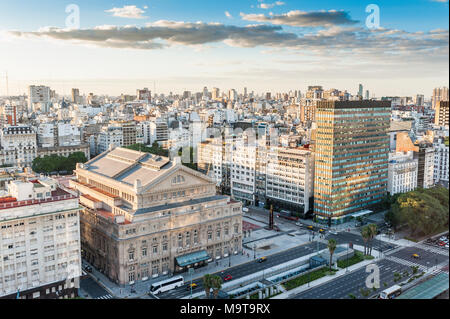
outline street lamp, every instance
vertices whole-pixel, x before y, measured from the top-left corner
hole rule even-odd
[[[253,247],[254,253],[254,259],[256,259],[256,245],[255,243]]]
[[[229,249],[229,269],[231,266],[231,249]]]
[[[192,283],[192,274],[194,273],[194,269],[193,268],[189,268],[188,272],[190,275],[190,299],[192,299],[192,288],[193,290]]]

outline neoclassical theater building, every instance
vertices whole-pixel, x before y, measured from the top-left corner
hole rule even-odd
[[[71,181],[71,187],[79,192],[82,209],[80,216],[82,254],[84,258],[118,284],[131,284],[137,281],[172,273],[184,272],[189,267],[201,267],[207,263],[242,251],[242,203],[230,199],[228,196],[217,195],[214,181],[205,175],[182,165],[179,157],[172,161],[167,158],[147,153],[111,146],[107,151],[84,164],[78,164],[76,170],[76,180]]]

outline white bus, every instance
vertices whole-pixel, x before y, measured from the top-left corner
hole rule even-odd
[[[181,276],[177,276],[152,284],[150,288],[150,292],[154,294],[158,294],[162,292],[168,291],[182,286],[184,285],[184,278]]]
[[[400,295],[402,293],[402,289],[401,286],[397,285],[395,285],[381,292],[379,298],[382,299],[393,299]]]

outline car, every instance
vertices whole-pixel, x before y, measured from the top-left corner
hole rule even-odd
[[[233,278],[232,277],[231,275],[227,275],[222,279],[225,281],[229,281]]]
[[[442,241],[437,244],[440,246],[445,246],[446,243]]]
[[[446,244],[445,247],[448,248],[449,248],[449,244]]]
[[[314,227],[310,225],[306,227],[309,229],[312,230],[313,228]]]
[[[325,230],[321,228],[322,229],[319,229],[320,234],[321,233],[324,233],[325,231]]]
[[[267,257],[265,256],[263,257],[262,257],[258,259],[258,263],[261,263],[266,261],[267,259]]]
[[[419,259],[420,257],[420,255],[416,253],[411,255],[413,256],[412,257],[416,259]]]
[[[243,207],[242,210],[242,211],[246,213],[250,211],[249,210],[247,207]]]
[[[296,222],[295,225],[300,227],[303,225],[299,222]]]
[[[187,290],[190,290],[191,288],[194,289],[198,287],[199,286],[195,283],[191,283],[193,284],[188,284],[187,286]]]
[[[334,235],[338,235],[337,231],[333,230],[330,230],[329,233]]]
[[[86,266],[85,269],[86,272],[92,273],[93,270],[92,267],[88,266]]]

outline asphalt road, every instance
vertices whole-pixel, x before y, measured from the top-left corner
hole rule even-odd
[[[286,262],[312,253],[317,250],[317,242],[314,242],[295,247],[291,249],[268,256],[267,260],[263,263],[259,263],[250,256],[250,261],[244,264],[232,267],[227,270],[223,273],[213,273],[222,277],[230,275],[234,278],[232,280],[247,276],[259,271],[261,271]],[[190,294],[190,290],[188,288],[189,281],[184,286],[158,295],[158,298],[165,299],[177,299],[186,296]],[[197,288],[193,289],[193,293],[199,292],[203,290],[202,281],[203,280],[199,279],[192,282],[198,284]],[[326,248],[326,245],[319,243],[319,250]]]
[[[361,236],[361,235],[343,231],[338,233],[338,235],[330,234],[331,233],[326,233],[325,239],[329,239],[332,238],[336,240],[338,244],[347,244],[350,242],[354,244],[364,246],[364,242]],[[378,250],[378,252],[381,248],[381,251],[386,252],[384,251],[390,250],[397,247],[397,245],[390,243],[374,239],[372,245],[373,249]]]
[[[449,257],[443,254],[432,251],[428,251],[417,247],[405,247],[388,255],[387,259],[383,259],[375,263],[380,268],[380,288],[370,293],[372,295],[396,284],[393,280],[395,271],[401,274],[406,270],[411,274],[412,270],[411,266],[418,264],[424,266],[421,270],[426,270],[425,267],[433,267],[445,261],[449,262]],[[343,275],[333,280],[295,295],[290,298],[293,299],[350,299],[349,294],[352,294],[358,298],[366,298],[361,295],[360,288],[366,288],[365,281],[368,275],[365,271],[366,267],[364,267]],[[412,257],[413,254],[417,254],[421,257],[418,259]],[[392,256],[397,260],[389,260]]]
[[[390,255],[391,256],[399,258],[406,261],[411,262],[427,267],[433,267],[445,261],[449,262],[449,257],[444,254],[444,251],[442,251],[442,254],[435,252],[439,250],[434,249],[434,251],[424,249],[416,247],[406,247]],[[415,258],[411,255],[418,254],[420,258]]]
[[[90,298],[95,299],[110,299],[114,298],[108,293],[110,292],[107,291],[94,280],[89,276],[87,276],[80,280],[80,288],[89,294]]]
[[[321,285],[310,289],[289,298],[292,299],[350,299],[349,295],[352,294],[358,298],[368,298],[362,296],[360,292],[362,288],[366,289],[365,281],[369,273],[366,273],[366,267],[364,267],[343,275]],[[397,263],[389,260],[384,259],[374,264],[377,264],[380,270],[380,283],[381,287],[370,294],[374,294],[394,285],[396,283],[393,281],[395,272],[403,273],[404,270],[411,272],[411,267]],[[384,285],[386,282],[386,288]]]

